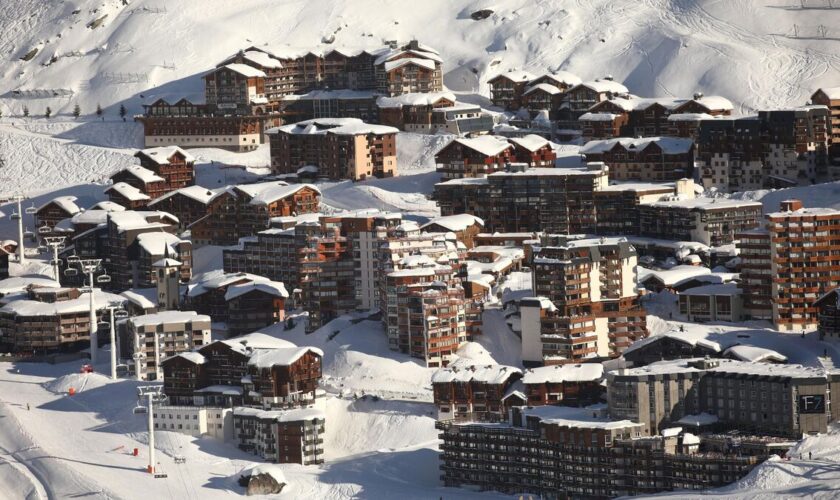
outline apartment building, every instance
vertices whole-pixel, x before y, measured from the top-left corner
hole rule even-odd
[[[525,370],[522,380],[527,398],[527,406],[559,405],[564,406],[584,407],[600,403],[605,396],[602,384],[604,377],[604,369],[602,363],[594,362],[535,367]]]
[[[837,296],[840,296],[840,289],[835,288],[821,296],[814,304],[815,307],[819,308],[818,319],[819,324],[818,329],[821,339],[827,339],[832,340],[840,337],[840,301]]]
[[[437,92],[433,93],[404,94],[394,97],[381,96],[375,101],[378,112],[378,122],[384,125],[392,126],[408,132],[431,134],[443,132],[459,135],[488,133],[493,128],[494,122],[493,117],[483,111],[479,106],[456,102],[456,96],[450,92]]]
[[[647,336],[645,310],[639,305],[636,284],[637,254],[632,245],[622,238],[578,239],[555,235],[543,235],[533,251],[532,278],[535,297],[520,301],[523,361],[533,365],[577,363],[589,357],[616,357],[634,341]]]
[[[452,179],[435,185],[435,198],[444,216],[470,212],[485,222],[485,230],[492,232],[526,232],[543,231],[560,234],[591,233],[596,232],[596,219],[595,192],[608,184],[608,167],[599,163],[590,163],[584,168],[526,168],[490,174],[483,178]]]
[[[679,179],[693,177],[694,163],[694,145],[692,139],[671,137],[644,137],[640,138],[624,138],[597,140],[588,142],[580,149],[580,154],[585,155],[587,161],[603,162],[609,166],[611,180],[629,180],[649,182],[675,181]]]
[[[518,382],[522,376],[522,371],[514,367],[502,365],[481,365],[464,358],[460,358],[446,367],[437,369],[432,376],[434,403],[438,410],[437,419],[442,420],[496,422],[506,421],[511,406],[520,406],[526,402]]]
[[[766,214],[769,235],[771,268],[771,293],[773,308],[773,319],[778,329],[792,331],[815,328],[818,324],[819,308],[814,305],[817,299],[840,285],[840,256],[836,255],[833,249],[840,245],[838,227],[840,223],[840,211],[823,208],[804,208],[800,200],[788,200],[781,203],[780,211]]]
[[[147,173],[138,170],[134,170],[146,178],[146,184],[157,186],[156,191],[147,186],[150,191],[143,190],[144,193],[154,198],[171,191],[193,185],[195,181],[194,166],[195,158],[184,150],[176,146],[150,147],[139,151],[134,156],[140,160],[140,167],[152,172],[153,178]],[[163,178],[163,185],[153,184],[158,181],[154,177]]]
[[[52,232],[57,224],[61,221],[72,217],[83,210],[76,204],[77,198],[73,196],[60,196],[52,199],[40,205],[36,210],[34,217],[34,224],[38,229],[39,234],[48,233]],[[40,228],[47,228],[45,230]]]
[[[234,245],[243,237],[249,237],[269,227],[273,218],[318,212],[321,191],[312,184],[299,184],[289,185],[281,181],[259,183],[231,186],[208,202],[206,215],[189,226],[193,242],[197,244],[210,244],[223,246]]]
[[[268,104],[265,95],[265,83],[266,73],[247,64],[235,63],[229,63],[215,68],[201,77],[205,83],[205,97],[207,105],[232,114],[252,114],[252,106]]]
[[[694,241],[710,246],[719,246],[733,243],[737,233],[756,228],[760,225],[762,210],[761,202],[718,198],[697,198],[683,199],[674,196],[675,199],[668,199],[639,205],[639,235],[679,241]]]
[[[90,297],[81,294],[78,289],[57,289],[61,294],[42,294],[40,288],[31,288],[29,292],[19,299],[9,301],[0,308],[0,344],[5,352],[25,354],[36,354],[77,351],[90,346]],[[94,288],[94,308],[97,316],[111,304],[124,302],[125,298]],[[98,324],[94,330],[100,330]]]
[[[370,177],[391,177],[397,175],[396,146],[397,128],[380,125],[367,124],[356,118],[324,118],[305,121],[272,129],[267,132],[269,138],[272,172],[279,174],[293,174],[303,167],[312,166],[317,167],[319,177],[335,180],[345,179],[356,180],[363,180]]]
[[[324,449],[325,413],[319,409],[309,408],[286,410],[266,410],[248,407],[235,407],[232,412],[232,421],[235,442],[240,449],[254,454],[267,461],[278,463],[289,463],[305,465],[318,465],[324,463]]]
[[[840,380],[837,375],[828,373],[823,369],[790,364],[757,363],[724,359],[695,358],[657,362],[638,368],[623,369],[607,373],[607,392],[610,415],[615,418],[624,418],[643,424],[647,432],[654,433],[670,426],[686,416],[705,412],[717,416],[717,426],[722,430],[738,430],[743,432],[792,437],[798,437],[808,433],[825,433],[829,422],[837,420],[838,412],[830,405],[831,394]]]
[[[209,202],[224,192],[225,188],[209,189],[199,186],[189,186],[169,192],[149,201],[147,205],[149,209],[167,212],[178,218],[180,230],[185,230],[199,219],[207,215]]]
[[[676,195],[685,198],[694,197],[694,182],[688,179],[681,179],[673,183],[618,183],[602,187],[594,193],[595,204],[597,209],[597,235],[634,235],[639,233],[639,207],[643,204],[653,203]]]
[[[161,361],[165,393],[173,405],[229,407],[245,405],[269,409],[293,408],[310,406],[315,402],[317,385],[321,377],[321,360],[323,353],[315,347],[299,347],[289,342],[258,333],[253,333],[241,337],[212,342],[192,351],[181,353]]]
[[[182,352],[190,351],[210,343],[211,327],[211,317],[204,315],[200,315],[192,311],[163,311],[155,313],[128,318],[126,325],[127,333],[133,344],[133,357],[135,361],[135,376],[143,380],[161,380],[163,375],[160,362],[164,359]]]

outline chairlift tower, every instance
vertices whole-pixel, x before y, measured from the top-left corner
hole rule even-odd
[[[116,337],[115,324],[115,318],[124,318],[128,316],[128,314],[123,308],[123,303],[114,301],[109,303],[109,304],[106,308],[110,314],[110,319],[109,323],[110,328],[111,372],[111,379],[116,381],[117,375],[117,357],[119,349],[119,344]]]
[[[62,236],[49,236],[44,238],[44,244],[52,249],[53,257],[51,263],[53,267],[54,276],[56,281],[60,282],[60,272],[59,266],[60,262],[58,258],[58,252],[63,249],[66,237]]]
[[[155,459],[154,421],[154,413],[153,409],[155,404],[159,405],[163,403],[167,400],[167,396],[162,391],[163,387],[159,385],[154,386],[138,386],[138,398],[146,398],[147,402],[148,427],[149,439],[149,462],[147,470],[156,477],[167,477],[155,469],[156,462]]]
[[[17,248],[19,264],[23,267],[26,263],[24,239],[24,232],[23,217],[24,211],[22,208],[22,201],[26,199],[23,195],[18,193],[9,198],[8,200],[16,202],[18,210],[11,215],[11,219],[17,221],[18,227],[18,248]],[[27,214],[34,214],[37,210],[33,207],[25,209]]]
[[[94,273],[101,268],[102,259],[80,259],[76,258],[72,260],[68,258],[68,265],[73,264],[77,264],[82,272],[88,275],[88,284],[81,289],[82,293],[89,293],[90,351],[91,366],[95,366],[96,362],[98,347],[98,326],[96,314],[94,292]]]

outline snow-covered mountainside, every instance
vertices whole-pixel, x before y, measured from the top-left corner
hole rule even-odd
[[[34,114],[49,105],[54,112],[69,113],[77,102],[89,114],[99,102],[105,108],[123,103],[134,113],[153,96],[201,95],[201,74],[227,56],[252,44],[288,45],[308,49],[381,46],[384,41],[417,38],[438,48],[445,60],[445,84],[452,90],[486,94],[488,77],[510,69],[543,70],[564,68],[588,80],[611,74],[638,95],[690,95],[695,91],[726,95],[742,110],[803,103],[817,86],[836,84],[840,62],[837,21],[840,11],[829,9],[829,0],[434,0],[412,3],[408,9],[405,0],[243,0],[235,1],[180,0],[174,3],[157,0],[0,0],[0,110],[7,116],[20,113],[25,103]],[[61,89],[73,92],[67,97],[37,98],[36,91],[54,92]],[[485,20],[472,20],[469,14],[484,8],[493,11]],[[15,98],[15,90],[23,90],[26,98]]]

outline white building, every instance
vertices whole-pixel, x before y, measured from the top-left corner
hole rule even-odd
[[[156,313],[132,317],[127,322],[127,330],[130,338],[134,339],[135,374],[140,378],[146,380],[162,380],[162,373],[159,362],[168,357],[208,344],[211,339],[211,318],[206,315],[200,315],[193,311],[162,311]]]
[[[154,411],[155,429],[176,432],[196,437],[206,436],[223,441],[229,441],[233,439],[233,410],[229,408],[223,408],[196,406],[155,406]]]

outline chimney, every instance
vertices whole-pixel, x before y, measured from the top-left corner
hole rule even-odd
[[[614,79],[613,75],[609,74],[605,76],[604,75],[603,79],[609,81],[613,81]]]
[[[694,100],[698,100],[704,97],[704,95],[702,92],[698,91],[693,94],[693,98]]]
[[[781,211],[790,212],[798,210],[804,207],[803,206],[801,200],[795,199],[783,200],[780,205]]]

